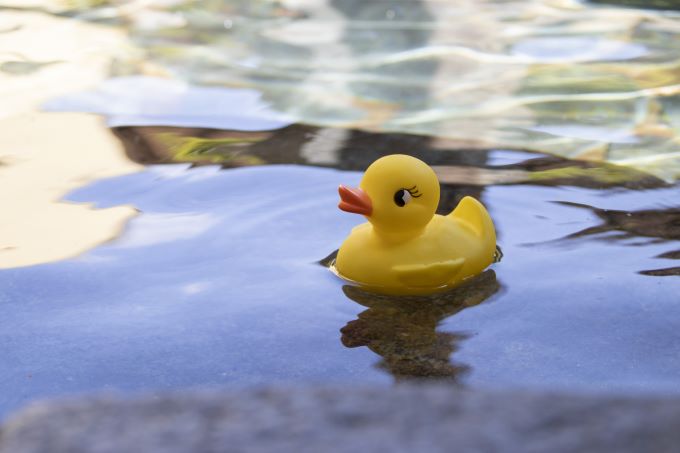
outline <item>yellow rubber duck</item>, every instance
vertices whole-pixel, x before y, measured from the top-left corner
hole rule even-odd
[[[375,292],[399,295],[415,295],[432,293],[448,289],[481,272],[493,262],[496,248],[496,236],[493,223],[485,207],[472,197],[465,197],[448,216],[435,215],[440,196],[440,186],[435,172],[421,160],[407,155],[396,154],[382,157],[369,166],[362,179],[359,188],[339,187],[341,201],[338,206],[341,210],[365,215],[369,221],[354,228],[339,249],[334,269],[342,277]]]

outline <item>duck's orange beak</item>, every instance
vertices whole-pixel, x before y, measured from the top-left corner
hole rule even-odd
[[[372,203],[370,198],[361,188],[350,188],[340,184],[338,190],[341,200],[338,206],[340,209],[347,212],[361,214],[366,216],[370,216],[372,212]]]

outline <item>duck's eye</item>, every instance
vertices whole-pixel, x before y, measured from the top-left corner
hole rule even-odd
[[[404,206],[411,201],[412,197],[411,193],[407,190],[403,189],[399,189],[394,195],[394,201],[397,206],[402,207]]]

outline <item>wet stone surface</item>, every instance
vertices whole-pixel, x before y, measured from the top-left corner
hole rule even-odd
[[[461,452],[545,452],[615,451],[620,452],[675,452],[679,441],[680,402],[678,398],[630,398],[530,392],[462,391],[444,386],[399,386],[395,389],[330,387],[320,388],[273,388],[235,392],[205,391],[136,399],[105,397],[37,404],[13,417],[3,428],[0,443],[0,453],[115,453],[123,451],[142,451],[146,453],[288,452],[449,452],[453,450]]]

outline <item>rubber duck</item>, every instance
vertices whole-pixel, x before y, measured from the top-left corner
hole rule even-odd
[[[368,221],[354,228],[338,250],[334,270],[341,277],[374,292],[398,295],[421,295],[447,290],[480,273],[493,262],[496,248],[496,237],[494,225],[485,207],[473,197],[465,196],[451,213],[445,216],[435,214],[440,198],[439,182],[434,170],[421,160],[408,155],[396,154],[380,158],[368,167],[357,189],[339,185],[340,202],[338,206],[343,211],[364,215]]]

